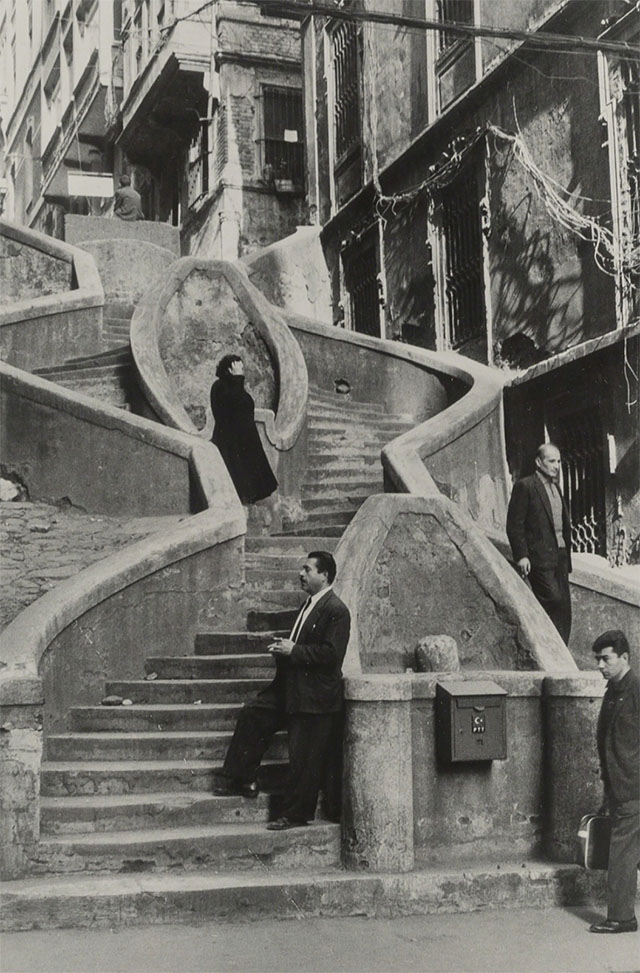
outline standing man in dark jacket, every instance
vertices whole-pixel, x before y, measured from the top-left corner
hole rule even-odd
[[[552,444],[543,444],[538,448],[535,463],[537,472],[516,482],[514,486],[507,514],[507,532],[514,559],[523,579],[528,579],[534,594],[556,627],[564,642],[568,645],[571,628],[571,605],[568,575],[571,571],[571,527],[568,509],[557,485],[561,464],[560,451]]]
[[[250,798],[258,795],[256,778],[260,762],[274,734],[285,727],[288,731],[290,772],[281,816],[267,825],[270,830],[282,830],[307,824],[314,817],[319,792],[327,766],[333,731],[342,709],[342,665],[350,635],[350,613],[332,589],[336,568],[334,557],[326,551],[311,551],[300,572],[300,585],[309,597],[300,611],[288,638],[277,638],[269,647],[277,666],[274,679],[240,714],[219,780],[214,787],[214,794],[223,796],[237,793]]]
[[[592,647],[601,673],[608,682],[598,721],[597,741],[605,798],[602,810],[611,814],[611,834],[607,880],[608,896],[607,920],[590,925],[590,931],[596,933],[619,933],[636,931],[638,927],[635,911],[637,870],[640,865],[640,684],[629,663],[630,651],[627,639],[621,630],[610,630],[598,637]]]

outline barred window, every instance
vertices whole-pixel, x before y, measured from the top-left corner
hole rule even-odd
[[[360,333],[380,337],[380,297],[379,272],[380,268],[378,231],[376,227],[367,232],[361,240],[352,244],[342,254],[345,287],[349,296],[349,323],[352,329]]]
[[[486,331],[482,231],[478,175],[475,167],[469,165],[441,194],[443,232],[445,248],[445,288],[447,343],[453,348],[459,347],[471,339],[482,336]]]
[[[474,25],[474,0],[437,0],[437,16],[439,21],[457,23],[465,25]],[[462,35],[455,32],[443,30],[439,32],[439,54],[443,54],[459,41],[464,39]]]
[[[334,126],[336,161],[338,162],[361,142],[361,114],[360,99],[361,65],[360,32],[356,24],[343,20],[332,31],[333,76],[334,86]]]
[[[263,108],[264,164],[270,168],[275,179],[288,179],[297,187],[302,186],[304,182],[304,156],[302,95],[299,89],[287,87],[264,86],[263,91]]]

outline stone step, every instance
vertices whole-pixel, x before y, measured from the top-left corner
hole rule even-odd
[[[101,832],[79,835],[46,836],[39,843],[37,869],[43,873],[88,872],[150,872],[209,868],[213,870],[262,870],[268,860],[270,869],[304,869],[337,866],[340,856],[340,825],[324,822],[315,822],[306,827],[280,832],[267,830],[264,824],[245,822],[159,829]]]
[[[600,905],[605,895],[604,872],[586,872],[574,865],[559,865],[537,862],[491,862],[459,868],[419,869],[405,874],[346,871],[338,867],[295,870],[262,868],[240,872],[216,872],[210,869],[187,872],[180,870],[137,874],[73,875],[38,877],[3,883],[0,900],[3,930],[19,931],[60,928],[112,928],[116,926],[227,921],[248,921],[327,916],[387,917],[530,907],[552,907],[559,903],[586,906]]]
[[[315,534],[315,549],[325,549],[320,540],[331,536],[336,539],[341,538],[345,528],[343,524],[323,523],[319,523],[317,529],[317,534]],[[306,536],[310,538],[313,543],[314,535],[314,526],[305,521],[301,527],[290,529],[286,532],[288,536]]]
[[[105,302],[103,313],[107,315],[116,315],[120,317],[128,317],[130,320],[135,310],[136,304],[124,298],[108,298]]]
[[[119,761],[46,761],[41,764],[41,795],[48,797],[156,792],[163,791],[203,790],[211,791],[215,776],[222,770],[222,760],[182,760]],[[257,779],[265,785],[280,782],[286,770],[287,762],[270,760],[262,762]]]
[[[274,589],[265,588],[255,591],[255,607],[268,611],[274,610],[293,609],[297,610],[303,604],[306,599],[306,595],[299,589],[286,588]]]
[[[372,422],[383,421],[387,419],[401,418],[403,422],[407,421],[403,416],[399,417],[392,413],[387,413],[384,409],[360,403],[336,403],[310,395],[308,402],[308,414],[313,417],[330,418],[336,417],[350,421],[360,422],[358,421]]]
[[[107,351],[68,360],[60,364],[49,366],[35,370],[35,374],[46,376],[52,373],[76,372],[80,368],[109,367],[115,365],[124,365],[129,366],[133,365],[130,349],[125,346],[121,347]]]
[[[128,760],[145,761],[160,759],[175,761],[182,760],[223,760],[233,733],[230,729],[226,731],[191,731],[173,732],[161,731],[76,733],[54,734],[45,737],[46,757],[48,762]],[[286,733],[276,734],[268,752],[270,759],[288,760]]]
[[[251,654],[267,652],[269,643],[277,636],[285,637],[290,631],[290,627],[273,631],[252,631],[230,632],[197,633],[194,642],[194,651],[196,655],[210,656],[215,655],[244,654],[249,650]]]
[[[337,489],[336,484],[345,485],[355,489],[364,490],[369,486],[373,486],[383,482],[383,466],[379,460],[376,465],[337,463],[328,463],[322,466],[308,467],[305,474],[305,479],[302,486],[304,494],[308,487],[316,487],[325,488],[331,486]]]
[[[80,706],[72,707],[69,712],[69,727],[71,731],[78,732],[122,731],[129,732],[151,730],[225,730],[234,727],[242,703],[204,703],[199,705],[167,704],[154,704],[112,707],[100,706]]]
[[[304,559],[298,553],[284,554],[272,554],[265,552],[249,552],[245,554],[245,569],[253,568],[252,569],[264,568],[271,571],[283,571],[292,573],[296,576]]]
[[[198,700],[209,703],[243,702],[268,684],[269,679],[236,678],[238,679],[173,679],[149,681],[142,680],[110,681],[106,682],[106,694],[119,696],[130,699],[136,704],[189,703],[193,704]]]
[[[309,471],[321,468],[329,468],[337,470],[344,469],[365,469],[372,467],[379,466],[381,461],[380,457],[381,449],[377,450],[368,454],[363,453],[359,447],[350,447],[341,452],[337,449],[330,449],[310,452],[307,457],[307,467]]]
[[[160,679],[170,680],[175,679],[233,679],[237,678],[256,679],[274,676],[274,661],[266,649],[267,641],[264,652],[253,654],[248,653],[231,655],[215,654],[200,654],[184,657],[177,656],[169,657],[149,657],[145,662],[145,668],[149,672],[155,672]]]
[[[144,828],[159,828],[254,821],[264,822],[273,815],[274,795],[262,791],[256,799],[246,800],[239,796],[219,797],[205,791],[176,791],[143,794],[101,795],[82,795],[74,797],[44,797],[40,799],[41,817],[41,833],[51,835],[113,831]]]
[[[338,416],[334,418],[311,415],[308,419],[308,429],[311,434],[324,435],[338,432],[355,434],[360,433],[365,440],[373,428],[377,433],[388,432],[395,436],[413,426],[404,419],[387,418],[369,422],[361,420],[351,422]]]
[[[246,535],[245,540],[245,551],[254,553],[285,554],[297,554],[303,559],[317,542],[316,536],[306,538],[302,536],[298,537],[287,535],[276,534],[272,535]],[[325,548],[328,552],[334,552],[338,542],[336,538],[328,537]]]
[[[123,381],[127,381],[135,376],[132,364],[114,365],[71,369],[53,372],[45,377],[52,381],[63,381],[90,386],[101,384],[109,384],[120,385]]]
[[[306,479],[303,483],[301,489],[303,498],[320,496],[330,490],[336,493],[365,493],[369,495],[384,492],[384,483],[382,471],[381,467],[372,471],[343,471],[337,475],[333,470],[325,477],[314,479]]]
[[[300,589],[300,583],[297,569],[284,571],[278,568],[273,570],[265,567],[253,568],[245,567],[244,577],[247,584],[258,587],[262,591],[290,589]],[[300,561],[296,567],[300,568]]]
[[[316,495],[311,497],[303,497],[302,502],[303,508],[308,511],[321,511],[329,515],[333,510],[340,509],[350,509],[355,513],[370,495],[367,493],[352,493],[349,495],[342,494],[337,496]]]
[[[324,524],[329,518],[334,525],[348,525],[356,514],[356,508],[352,508],[347,510],[336,509],[326,510],[325,509],[308,512],[302,522],[291,522],[283,519],[283,529],[287,529],[289,525],[295,529],[304,529],[304,525],[308,525],[312,530],[315,525]]]
[[[252,632],[269,632],[276,629],[284,629],[290,632],[297,616],[299,610],[275,610],[253,609],[247,613],[247,629]]]

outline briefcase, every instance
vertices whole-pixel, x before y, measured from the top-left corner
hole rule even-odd
[[[604,870],[608,869],[609,850],[611,830],[611,817],[607,815],[591,813],[586,815],[581,819],[578,831],[578,864],[589,870]]]

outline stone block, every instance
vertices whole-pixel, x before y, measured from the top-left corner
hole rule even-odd
[[[29,871],[30,861],[39,839],[40,789],[40,767],[43,741],[42,724],[42,704],[32,705],[0,706],[0,877],[4,880],[19,878]]]
[[[434,635],[425,637],[420,640],[416,649],[416,672],[452,672],[460,670],[460,662],[456,640],[446,635]]]

